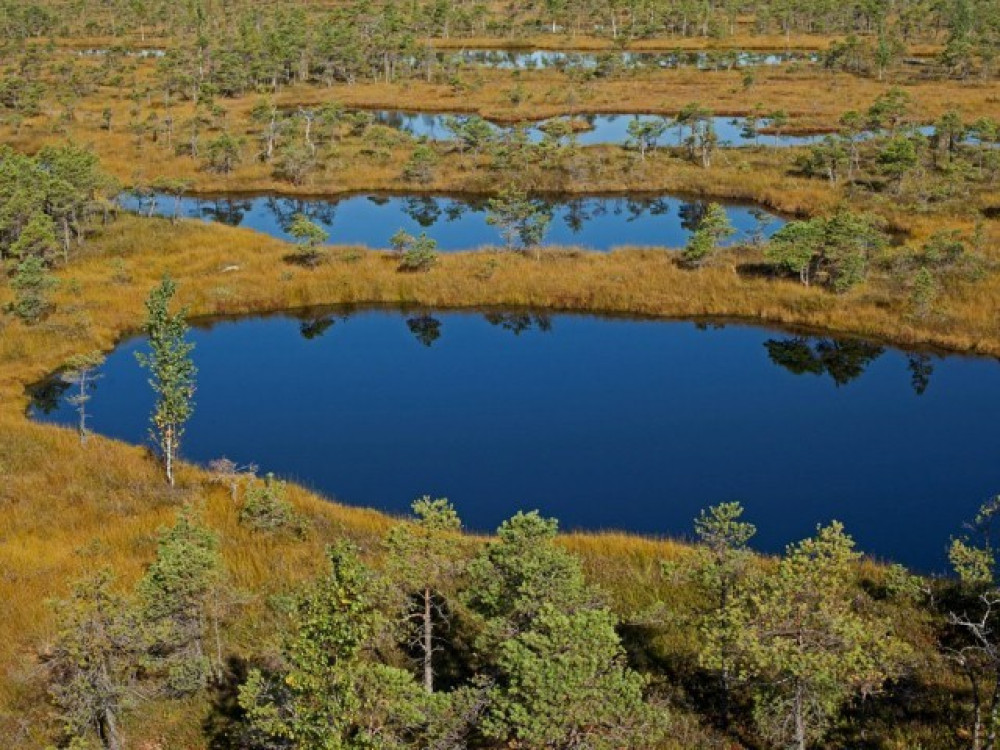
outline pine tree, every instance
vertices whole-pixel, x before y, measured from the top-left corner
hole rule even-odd
[[[169,695],[185,695],[201,689],[221,666],[220,608],[224,601],[223,580],[223,565],[217,535],[201,524],[190,509],[186,509],[178,517],[173,527],[161,532],[156,557],[138,584],[137,591],[142,614],[154,641],[154,651],[166,673],[165,685]],[[209,638],[215,641],[214,658],[210,657]]]
[[[804,750],[822,738],[842,706],[853,696],[875,693],[898,670],[908,648],[896,638],[888,622],[867,608],[857,586],[856,566],[860,555],[853,550],[854,542],[837,522],[818,529],[816,536],[789,547],[774,573],[747,586],[740,606],[731,608],[727,628],[715,636],[711,633],[706,649],[708,661],[717,663],[725,651],[733,649],[740,672],[750,681],[754,699],[754,720],[763,739],[774,745]]]
[[[120,750],[123,746],[120,726],[123,716],[138,705],[141,695],[137,685],[147,645],[139,619],[126,601],[112,591],[113,578],[109,570],[104,570],[76,585],[70,598],[56,603],[58,630],[56,643],[48,663],[50,674],[50,694],[69,737],[83,739],[95,732],[104,747],[110,750]]]
[[[445,499],[432,499],[426,496],[414,502],[412,506],[416,521],[399,524],[390,531],[387,541],[389,556],[389,570],[404,594],[403,613],[411,628],[420,657],[423,685],[428,694],[434,692],[434,654],[437,650],[435,628],[438,623],[448,624],[449,614],[447,600],[464,566],[460,519],[451,504]]]
[[[689,265],[698,267],[718,248],[721,241],[735,233],[724,208],[719,203],[710,203],[696,230],[692,234],[682,254],[682,259]]]
[[[720,504],[702,512],[695,521],[695,530],[699,544],[694,561],[694,578],[710,604],[701,617],[700,627],[707,640],[713,643],[713,649],[702,654],[704,665],[718,672],[722,703],[722,714],[724,719],[728,718],[728,704],[734,676],[735,645],[739,634],[731,630],[734,622],[733,609],[741,606],[743,587],[750,571],[753,555],[747,545],[756,533],[756,526],[742,520],[743,508],[739,502]]]
[[[408,672],[378,662],[370,653],[388,626],[377,604],[382,596],[381,585],[349,546],[341,545],[328,550],[329,571],[305,590],[296,601],[291,628],[283,648],[285,665],[276,676],[253,670],[240,690],[239,701],[254,729],[298,750],[344,750],[356,748],[406,748],[404,737],[427,721],[427,705],[424,693]]]
[[[517,188],[508,188],[495,198],[489,199],[489,211],[486,219],[487,223],[498,228],[508,250],[525,249],[538,246],[543,240],[551,219],[549,212]]]
[[[911,302],[917,316],[926,317],[931,311],[938,294],[938,284],[932,273],[926,266],[922,266],[914,275],[911,293]]]
[[[12,305],[13,312],[27,324],[34,324],[44,317],[50,308],[49,293],[56,285],[56,281],[49,272],[43,259],[33,254],[18,263],[11,285],[15,293],[15,299]]]
[[[615,626],[617,621],[585,582],[579,559],[555,544],[556,522],[533,513],[519,513],[499,527],[497,540],[489,544],[470,565],[466,602],[484,623],[477,645],[495,676],[481,724],[482,731],[494,740],[516,747],[645,748],[656,742],[664,718],[643,701],[644,679],[628,668]]]
[[[295,253],[294,258],[296,262],[309,267],[316,267],[325,255],[318,247],[329,237],[327,232],[319,225],[311,221],[305,214],[297,213],[293,216],[288,232],[296,241],[300,249]]]

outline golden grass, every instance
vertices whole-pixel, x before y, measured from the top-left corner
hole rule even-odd
[[[847,110],[863,110],[892,85],[899,85],[913,97],[912,115],[928,123],[950,109],[957,109],[968,121],[983,116],[1000,117],[1000,99],[995,80],[970,79],[962,81],[929,79],[905,70],[892,72],[885,81],[824,70],[817,65],[763,66],[753,68],[754,84],[745,88],[743,70],[703,71],[692,68],[644,70],[575,84],[567,74],[553,69],[513,71],[474,66],[459,74],[465,85],[457,90],[449,84],[410,80],[397,83],[371,82],[331,85],[299,85],[281,88],[274,100],[286,106],[335,102],[354,107],[466,112],[508,122],[579,113],[645,113],[675,114],[685,105],[696,100],[724,117],[748,114],[758,107],[767,112],[783,109],[792,117],[790,127],[804,131],[836,128],[839,117]],[[122,87],[104,87],[80,100],[80,109],[93,112],[95,129],[105,106],[114,110],[119,129],[124,129],[131,103],[127,98],[129,84]],[[130,59],[126,64],[126,78],[155,89],[155,60]],[[232,112],[246,114],[258,98],[254,95],[238,100],[219,100],[220,105]],[[154,95],[153,101],[142,106],[142,120],[152,110],[162,110],[161,97]],[[101,60],[71,56],[79,66],[98,67]],[[189,105],[181,104],[173,109],[178,124],[188,115]],[[523,95],[519,104],[511,103],[508,93],[518,85]],[[53,113],[59,109],[52,101]]]
[[[804,64],[797,73],[782,67],[754,67],[754,85],[744,88],[742,71],[702,71],[690,68],[638,72],[620,78],[600,79],[581,85],[570,84],[565,74],[553,70],[523,71],[516,77],[525,97],[518,106],[507,102],[505,93],[516,85],[509,71],[484,69],[464,74],[470,82],[477,78],[483,83],[470,90],[453,90],[450,86],[414,81],[399,84],[371,83],[329,87],[294,87],[282,91],[279,98],[284,104],[336,100],[347,106],[471,112],[506,122],[580,113],[655,113],[673,115],[690,102],[699,101],[718,115],[733,116],[749,114],[758,106],[767,112],[783,109],[792,117],[791,127],[804,130],[835,128],[841,115],[850,109],[865,110],[878,95],[897,84],[912,96],[914,117],[930,121],[954,107],[970,120],[982,116],[1000,116],[1000,99],[994,81],[971,80],[958,85],[951,81],[902,78],[881,82],[844,73],[830,72]]]

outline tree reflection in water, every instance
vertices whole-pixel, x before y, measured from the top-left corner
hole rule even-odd
[[[925,354],[910,354],[908,357],[908,368],[911,374],[911,384],[914,391],[918,396],[923,394],[929,385],[930,379],[934,369],[930,356]]]
[[[218,198],[216,199],[205,199],[198,202],[198,215],[205,220],[217,222],[236,227],[241,225],[246,214],[252,210],[253,204],[252,199],[240,198]]]
[[[332,225],[336,216],[338,201],[321,201],[301,198],[268,196],[266,200],[267,208],[274,217],[281,228],[287,233],[296,215],[301,214],[305,216],[312,222],[328,226]]]
[[[60,406],[63,396],[72,384],[57,374],[30,386],[26,389],[31,402],[32,408],[36,411],[46,415],[54,413]]]
[[[550,318],[547,314],[516,312],[490,312],[484,314],[484,319],[490,324],[512,332],[516,336],[533,329],[543,333],[551,331],[553,325]]]
[[[858,339],[809,339],[800,337],[785,339],[768,339],[764,345],[772,362],[795,374],[829,375],[837,386],[845,385],[861,376],[867,367],[884,353],[884,347]]]
[[[332,316],[326,316],[308,320],[304,320],[300,322],[300,333],[302,337],[308,340],[312,340],[323,336],[329,328],[330,328],[336,323]]]
[[[426,347],[430,347],[440,338],[442,325],[440,320],[427,314],[413,317],[407,319],[406,323],[410,331],[418,341]]]

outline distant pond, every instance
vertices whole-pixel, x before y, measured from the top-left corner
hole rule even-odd
[[[563,529],[618,529],[653,535],[687,535],[699,508],[738,498],[759,528],[758,549],[774,552],[834,518],[843,521],[864,551],[927,571],[945,571],[945,546],[983,500],[1000,490],[1000,363],[990,359],[907,352],[856,339],[797,334],[739,324],[706,324],[513,311],[437,311],[335,308],[207,323],[191,331],[199,373],[196,410],[183,447],[183,456],[202,463],[223,456],[302,483],[346,503],[402,513],[423,493],[452,498],[469,528],[487,531],[519,509],[536,509],[560,519]],[[109,356],[87,404],[93,430],[137,444],[146,441],[152,395],[134,354],[147,346],[142,337],[125,341]],[[68,384],[56,376],[32,388],[31,417],[71,427],[77,421]]]
[[[650,114],[593,114],[584,113],[525,123],[527,137],[533,142],[539,142],[544,138],[546,127],[557,119],[564,119],[576,124],[575,140],[579,146],[610,145],[623,145],[628,141],[628,126],[632,121],[670,123],[670,116]],[[769,120],[758,119],[755,130],[747,130],[747,117],[712,116],[711,120],[720,146],[750,146],[787,147],[808,145],[820,141],[829,134],[815,133],[806,135],[765,132],[769,126]],[[414,137],[424,137],[430,140],[446,140],[453,137],[447,126],[449,118],[462,118],[468,115],[381,109],[354,111],[368,112],[381,124],[403,131]],[[656,143],[661,147],[682,146],[691,129],[674,126],[667,127]],[[510,131],[513,126],[493,124],[498,135]]]
[[[441,250],[452,251],[503,244],[497,229],[487,223],[487,199],[428,195],[356,195],[340,198],[314,198],[267,196],[184,197],[179,204],[171,197],[158,194],[141,198],[125,193],[120,199],[126,209],[169,216],[179,209],[179,216],[242,226],[284,239],[290,239],[287,231],[295,214],[302,213],[328,230],[330,244],[358,244],[376,248],[389,248],[389,238],[400,228],[414,234],[425,232],[437,241]],[[682,247],[709,205],[706,201],[669,196],[629,197],[585,197],[543,201],[553,217],[543,243],[554,245],[571,245],[602,251],[625,245]],[[737,231],[727,242],[742,242],[753,236],[768,237],[784,223],[783,219],[752,204],[725,204],[728,217]]]
[[[820,53],[803,51],[781,52],[761,52],[731,49],[712,51],[693,50],[664,52],[616,50],[594,51],[510,49],[471,49],[441,50],[435,54],[444,62],[456,60],[466,64],[504,69],[518,69],[522,70],[571,67],[593,69],[620,67],[635,69],[672,69],[689,67],[704,70],[727,70],[737,68],[815,62],[820,59]]]
[[[821,56],[818,52],[793,51],[789,52],[762,52],[732,49],[708,51],[699,50],[662,52],[609,50],[598,51],[467,48],[469,49],[441,49],[433,52],[435,60],[443,64],[458,63],[475,66],[517,70],[581,68],[593,70],[620,68],[637,69],[663,69],[696,68],[702,70],[727,70],[746,67],[782,65],[788,63],[817,62]],[[159,58],[165,56],[166,50],[162,48],[137,49],[117,47],[78,49],[77,54],[81,56],[102,56],[113,53],[129,56]],[[412,58],[410,64],[416,64],[419,60]]]

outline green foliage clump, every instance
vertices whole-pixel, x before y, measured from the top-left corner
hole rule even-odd
[[[146,653],[145,631],[133,608],[113,590],[114,580],[109,570],[103,570],[77,583],[69,598],[56,603],[57,634],[54,649],[48,661],[50,693],[65,733],[79,744],[96,733],[108,750],[118,750],[123,747],[121,724],[124,716],[138,705],[141,695],[138,684]]]
[[[519,513],[499,527],[497,540],[487,545],[479,556],[469,564],[466,603],[483,621],[478,645],[498,677],[488,693],[482,730],[494,740],[516,746],[570,746],[576,737],[588,747],[607,748],[647,747],[658,738],[663,717],[642,700],[646,681],[627,666],[616,629],[616,619],[600,601],[598,593],[587,586],[579,560],[555,544],[556,522],[533,513]]]
[[[242,140],[227,133],[224,133],[208,142],[206,146],[205,168],[210,171],[222,174],[229,174],[242,162]]]
[[[153,652],[158,655],[167,693],[178,696],[191,694],[206,686],[221,668],[222,655],[217,648],[214,658],[210,654],[210,642],[214,639],[218,643],[223,581],[223,565],[217,535],[199,522],[189,509],[181,513],[173,527],[161,532],[156,557],[136,587],[143,620],[150,631]]]
[[[296,241],[298,249],[288,258],[297,264],[312,268],[320,264],[327,254],[319,246],[328,239],[328,233],[319,225],[311,221],[305,214],[297,213],[293,216],[288,232]]]
[[[929,314],[939,294],[938,284],[934,276],[928,268],[922,267],[914,274],[910,299],[917,316],[924,317]]]
[[[7,146],[0,146],[0,259],[11,257],[23,260],[31,256],[52,262],[57,251],[61,249],[64,260],[68,258],[74,240],[81,243],[91,221],[102,209],[105,200],[117,190],[115,183],[100,170],[96,155],[90,150],[70,145],[58,147],[46,146],[33,156],[19,154]]]
[[[251,724],[259,733],[303,750],[336,750],[354,747],[405,748],[404,739],[425,721],[425,696],[410,674],[396,667],[385,665],[374,659],[374,646],[384,635],[389,624],[378,606],[382,593],[378,581],[349,546],[341,545],[328,550],[329,570],[296,599],[290,627],[282,649],[284,664],[276,675],[254,669],[240,690],[239,701]]]
[[[733,655],[739,674],[750,681],[754,704],[753,716],[759,732],[769,744],[805,750],[823,738],[838,712],[855,695],[876,693],[887,680],[899,672],[910,650],[894,633],[889,620],[878,614],[858,591],[856,563],[860,557],[842,526],[836,522],[818,529],[816,536],[789,547],[773,575],[758,578],[746,587],[739,605],[729,609],[726,629],[710,633],[705,655],[706,663],[722,665],[725,654]]]
[[[419,144],[414,150],[404,167],[403,176],[406,181],[413,182],[426,183],[432,179],[434,168],[440,160],[436,151],[430,146],[426,144]]]
[[[730,697],[736,677],[735,663],[737,656],[739,609],[752,568],[753,556],[748,544],[756,533],[756,526],[741,519],[744,511],[739,502],[719,504],[702,512],[694,522],[698,543],[697,552],[690,564],[694,580],[703,593],[707,606],[699,619],[699,627],[707,642],[713,643],[712,647],[700,654],[704,666],[717,672],[721,696],[723,719],[728,718]]]
[[[831,217],[789,222],[773,235],[765,250],[765,255],[779,266],[797,275],[803,284],[808,285],[816,281],[839,293],[847,291],[865,279],[870,261],[886,244],[886,239],[871,217],[841,210]]]
[[[709,256],[717,250],[721,241],[735,233],[724,208],[719,204],[714,202],[709,204],[705,213],[695,230],[691,235],[681,255],[685,264],[694,267],[702,265]]]
[[[26,323],[31,324],[38,322],[50,308],[49,294],[58,282],[49,272],[45,263],[39,256],[30,255],[18,263],[11,285],[15,293],[15,298],[11,306],[12,312]]]
[[[638,151],[642,160],[646,159],[647,153],[655,149],[660,139],[666,131],[668,123],[662,118],[641,119],[637,117],[629,121],[627,128],[628,137],[626,143],[626,147],[632,148]]]
[[[392,236],[390,241],[394,249],[401,254],[398,270],[402,272],[427,272],[438,262],[437,242],[423,233],[415,237],[404,231],[400,230]]]
[[[454,596],[457,581],[464,570],[463,542],[460,519],[447,499],[432,499],[426,496],[412,503],[416,521],[395,525],[386,539],[389,577],[397,584],[403,600],[398,606],[407,623],[420,658],[424,690],[433,694],[435,673],[434,656],[441,648],[438,626],[448,627],[450,618],[449,598]]]
[[[497,227],[508,250],[525,249],[538,246],[544,238],[551,220],[551,213],[537,201],[533,200],[522,190],[512,187],[504,190],[495,198],[489,199],[489,210],[486,220],[489,225]]]
[[[298,531],[300,522],[294,509],[285,497],[286,493],[286,483],[275,479],[270,473],[263,481],[251,481],[246,488],[243,503],[240,512],[240,522],[258,531],[272,532],[284,529]]]

